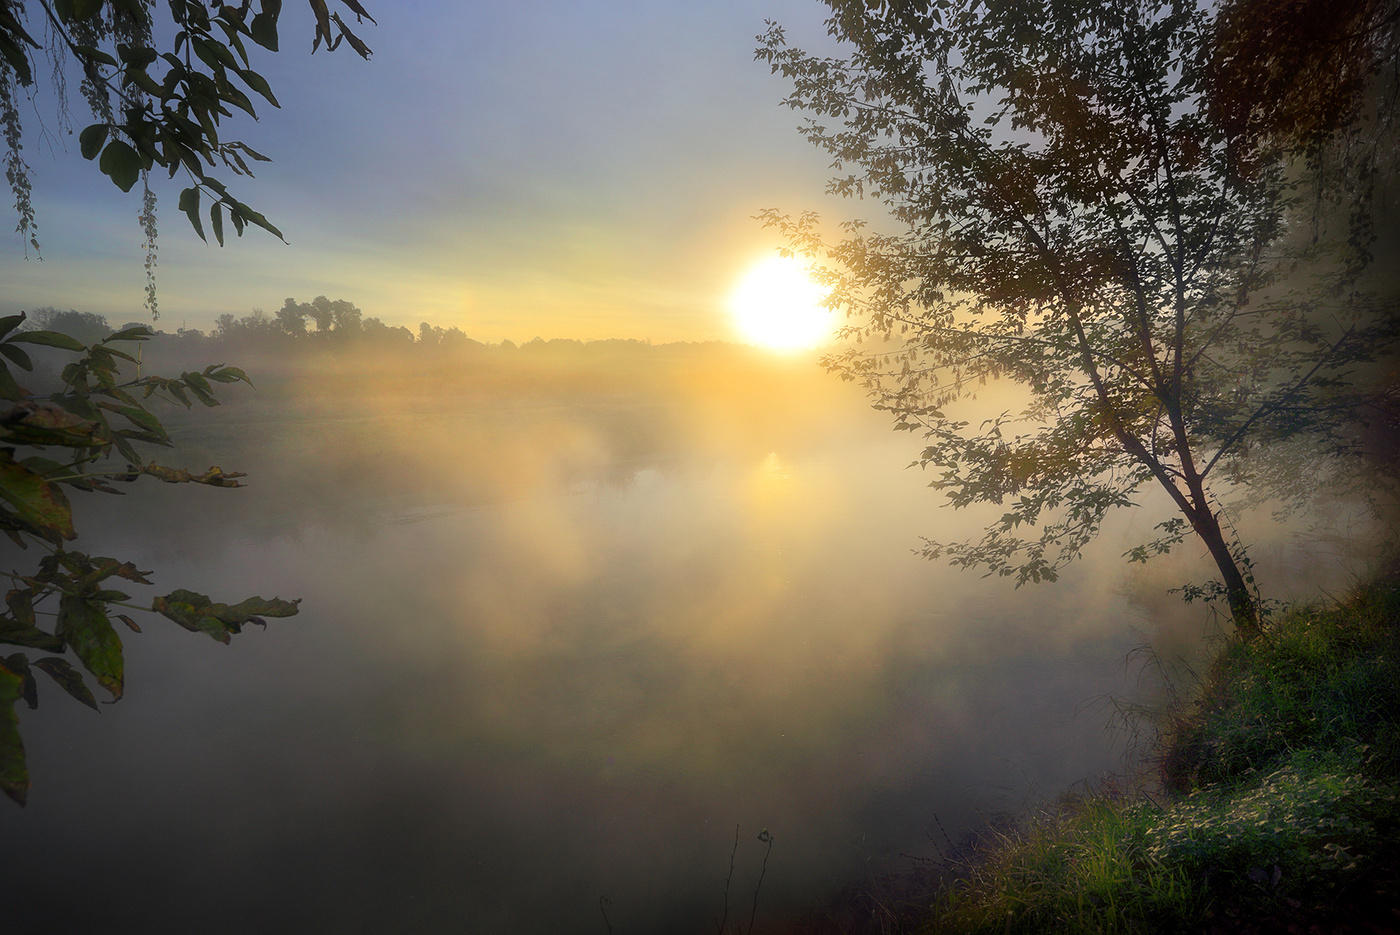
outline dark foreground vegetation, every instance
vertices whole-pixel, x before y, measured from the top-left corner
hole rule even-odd
[[[1249,642],[1232,641],[1223,648],[1189,708],[1169,714],[1163,723],[1156,789],[1072,796],[1011,828],[988,831],[944,864],[945,876],[932,895],[864,896],[864,923],[877,931],[984,932],[1232,932],[1368,933],[1400,931],[1400,575],[1393,571],[1329,607],[1303,607],[1283,614]]]

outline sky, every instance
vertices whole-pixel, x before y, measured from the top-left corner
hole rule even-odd
[[[254,68],[267,77],[283,107],[260,106],[260,121],[232,121],[224,132],[273,157],[254,180],[223,178],[285,233],[288,245],[255,230],[221,248],[200,242],[174,204],[183,181],[159,179],[159,285],[161,328],[210,328],[218,314],[276,310],[286,297],[347,299],[388,324],[457,326],[478,340],[623,337],[656,341],[734,339],[726,300],[746,271],[781,242],[752,218],[761,209],[849,211],[824,195],[828,160],[796,134],[801,115],[779,105],[787,89],[752,53],[765,19],[777,19],[804,48],[830,48],[823,24],[826,8],[813,0],[570,2],[539,0],[485,4],[400,0],[365,4],[379,22],[357,31],[375,52],[367,63],[347,48],[309,55],[313,24],[304,3],[285,5],[280,54],[255,50]],[[25,157],[31,168],[43,259],[27,256],[17,233],[0,253],[1,311],[50,306],[102,313],[114,324],[146,320],[139,190],[124,195],[77,153],[77,133],[90,121],[74,92],[68,131],[43,86],[26,120]]]

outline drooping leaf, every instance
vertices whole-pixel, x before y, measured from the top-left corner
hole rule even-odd
[[[154,335],[153,330],[147,325],[134,325],[116,332],[103,339],[104,344],[122,341],[140,341],[145,340]]]
[[[84,666],[116,700],[122,696],[124,667],[121,640],[108,619],[103,605],[73,594],[65,594],[60,600],[57,633],[67,642]]]
[[[257,115],[250,99],[239,89],[231,85],[225,85],[221,91],[223,99],[243,110],[257,120]]]
[[[68,335],[59,332],[39,330],[23,332],[16,334],[10,338],[10,343],[29,343],[53,347],[71,351],[80,352],[86,350],[85,345]]]
[[[234,366],[216,368],[208,368],[205,372],[209,379],[225,383],[239,382],[240,381],[252,386],[251,380],[242,369]]]
[[[167,436],[165,429],[156,416],[141,406],[125,405],[119,405],[100,401],[99,407],[123,416],[133,424],[149,432],[162,437]]]
[[[212,389],[207,378],[203,374],[189,370],[181,375],[181,379],[190,392],[194,394],[197,399],[206,406],[211,407],[219,405],[217,398],[213,394]]]
[[[72,522],[71,509],[66,497],[60,488],[14,461],[8,452],[0,450],[0,498],[8,502],[22,521],[39,529],[49,531],[61,538],[71,540],[76,536]]]
[[[357,18],[362,18],[367,19],[373,24],[378,25],[377,22],[357,0],[342,0],[342,2],[356,14]]]
[[[278,39],[275,19],[265,13],[259,13],[254,16],[250,25],[250,34],[254,41],[260,45],[274,52],[278,50]]]
[[[102,172],[110,177],[123,192],[128,192],[137,181],[144,166],[142,158],[132,147],[122,140],[112,140],[104,148],[98,165]]]
[[[316,19],[315,37],[313,43],[313,55],[323,40],[330,49],[332,38],[329,13],[324,0],[309,0]]]
[[[238,202],[234,205],[236,210],[232,212],[235,217],[240,217],[243,221],[257,225],[285,242],[285,238],[280,230],[269,222],[264,215],[254,210],[245,204]]]
[[[7,616],[0,616],[0,643],[39,649],[50,652],[62,652],[64,647],[62,639],[30,624],[26,624]]]
[[[0,345],[0,353],[9,359],[22,369],[30,372],[33,368],[33,361],[25,351],[11,343],[4,343]]]
[[[20,735],[15,704],[22,696],[24,679],[0,661],[0,790],[20,805],[24,805],[30,784],[23,745]]]
[[[18,673],[22,677],[21,696],[31,710],[36,709],[38,705],[37,692],[37,685],[30,669],[28,657],[22,653],[14,653],[0,661],[13,672]]]
[[[185,469],[169,467],[152,462],[141,467],[141,473],[149,475],[168,483],[193,483],[217,487],[237,487],[244,486],[236,480],[247,475],[243,472],[224,472],[219,466],[212,466],[202,474],[195,474]]]
[[[34,661],[32,665],[49,675],[65,692],[78,701],[100,712],[97,702],[92,692],[83,680],[80,673],[66,660],[60,657],[44,657]]]
[[[240,69],[237,74],[254,90],[276,107],[281,107],[265,78],[252,70]]]
[[[21,312],[17,314],[0,317],[0,338],[2,338],[24,321],[26,317],[25,313]]]
[[[348,42],[355,51],[364,59],[368,60],[372,54],[372,50],[348,27],[337,13],[332,13],[332,19],[339,29],[336,45],[341,38]]]
[[[179,197],[178,204],[179,209],[186,214],[196,232],[202,240],[207,240],[204,233],[199,213],[200,190],[196,187],[190,187],[182,190]]]
[[[265,624],[261,617],[288,617],[296,614],[300,600],[287,601],[275,598],[269,600],[253,597],[233,605],[212,602],[206,595],[183,589],[153,600],[152,609],[192,632],[202,632],[223,643],[229,643],[230,635],[241,632],[242,626],[247,623]]]
[[[81,153],[84,159],[91,160],[98,155],[107,139],[109,131],[108,124],[93,124],[84,129],[80,135],[79,141]]]

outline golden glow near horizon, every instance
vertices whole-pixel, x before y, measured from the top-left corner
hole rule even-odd
[[[822,304],[829,290],[812,280],[807,265],[795,258],[774,255],[759,261],[742,278],[731,295],[730,311],[739,334],[746,342],[778,351],[793,351],[813,348],[831,337],[834,324],[833,312]]]

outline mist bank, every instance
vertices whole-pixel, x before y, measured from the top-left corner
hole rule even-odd
[[[131,484],[127,496],[74,495],[83,547],[151,569],[155,589],[188,587],[221,599],[255,593],[303,598],[300,614],[224,645],[153,622],[126,640],[128,694],[100,718],[60,697],[23,716],[35,790],[25,814],[0,814],[0,836],[31,857],[11,878],[25,897],[18,930],[105,927],[137,931],[281,931],[361,927],[596,932],[602,897],[617,930],[713,931],[736,823],[743,833],[731,897],[747,899],[762,854],[752,836],[765,827],[776,837],[755,930],[781,931],[843,887],[957,835],[1123,766],[1124,735],[1111,729],[1110,696],[1153,702],[1161,687],[1123,660],[1146,641],[1168,661],[1195,662],[1220,628],[1166,589],[1207,573],[1208,559],[1187,548],[1142,569],[1121,557],[1160,518],[1151,509],[1121,514],[1061,582],[1020,589],[918,558],[920,535],[974,536],[989,512],[946,510],[921,471],[906,468],[919,443],[814,363],[726,345],[546,342],[514,348],[320,341],[309,335],[270,347],[161,335],[141,346],[143,370],[159,373],[223,362],[246,368],[255,386],[222,388],[222,406],[161,409],[177,444],[152,455],[182,466],[247,471],[245,490]],[[1347,566],[1336,556],[1313,554],[1295,525],[1254,540],[1263,585],[1329,586]],[[1004,407],[1010,390],[990,385],[978,406]],[[162,879],[162,900],[148,899],[150,879]]]

